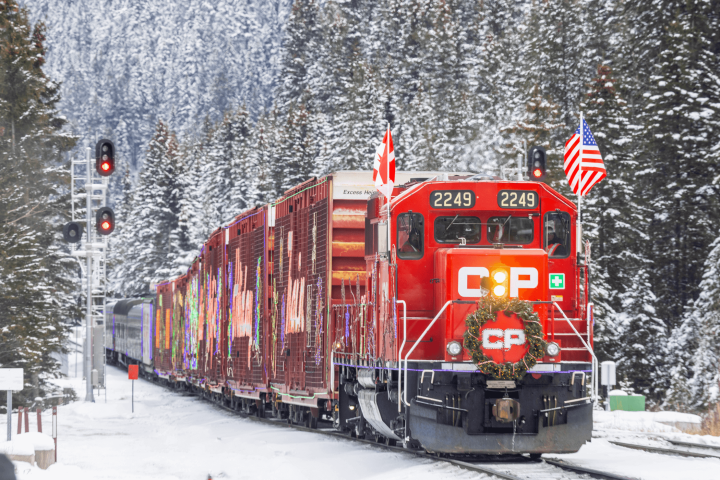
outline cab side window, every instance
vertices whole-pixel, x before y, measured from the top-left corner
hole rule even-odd
[[[558,211],[547,213],[544,218],[543,239],[543,245],[545,250],[550,258],[567,258],[571,250],[571,230],[570,217],[568,213]]]
[[[409,212],[398,215],[397,224],[397,254],[400,259],[418,259],[423,256],[424,242],[424,222],[422,214]]]

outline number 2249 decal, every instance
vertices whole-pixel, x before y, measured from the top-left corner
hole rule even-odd
[[[498,192],[497,202],[499,208],[506,209],[537,209],[539,206],[539,200],[537,192],[525,190],[502,190]]]
[[[430,199],[431,208],[444,208],[448,209],[471,208],[475,206],[476,196],[474,192],[470,190],[439,190],[431,192]]]

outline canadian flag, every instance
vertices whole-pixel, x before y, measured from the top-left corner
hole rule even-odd
[[[373,180],[377,189],[389,199],[391,195],[395,180],[395,160],[393,143],[389,124],[383,140],[377,149],[374,161]]]

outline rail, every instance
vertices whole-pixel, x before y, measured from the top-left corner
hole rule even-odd
[[[556,302],[553,302],[553,306],[557,308],[570,326],[573,331],[577,336],[590,354],[592,358],[592,362],[593,392],[592,394],[593,402],[597,402],[598,398],[598,389],[597,366],[597,359],[592,349],[579,333],[575,327],[565,314],[564,312]],[[590,310],[589,308],[587,314],[589,315]],[[589,336],[589,330],[588,332],[588,338]]]

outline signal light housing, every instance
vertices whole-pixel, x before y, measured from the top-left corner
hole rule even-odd
[[[107,235],[111,234],[114,230],[115,226],[115,220],[114,211],[109,207],[103,207],[97,210],[96,217],[96,227],[98,234],[103,235]]]
[[[96,170],[99,175],[104,176],[110,176],[115,170],[115,148],[112,141],[105,139],[100,139],[96,145]]]
[[[528,176],[531,181],[545,181],[547,170],[547,157],[545,149],[539,146],[532,146],[529,151],[527,160],[528,164]]]
[[[76,243],[80,241],[82,237],[83,231],[82,224],[75,222],[69,222],[63,226],[63,237],[66,242],[71,243]]]

